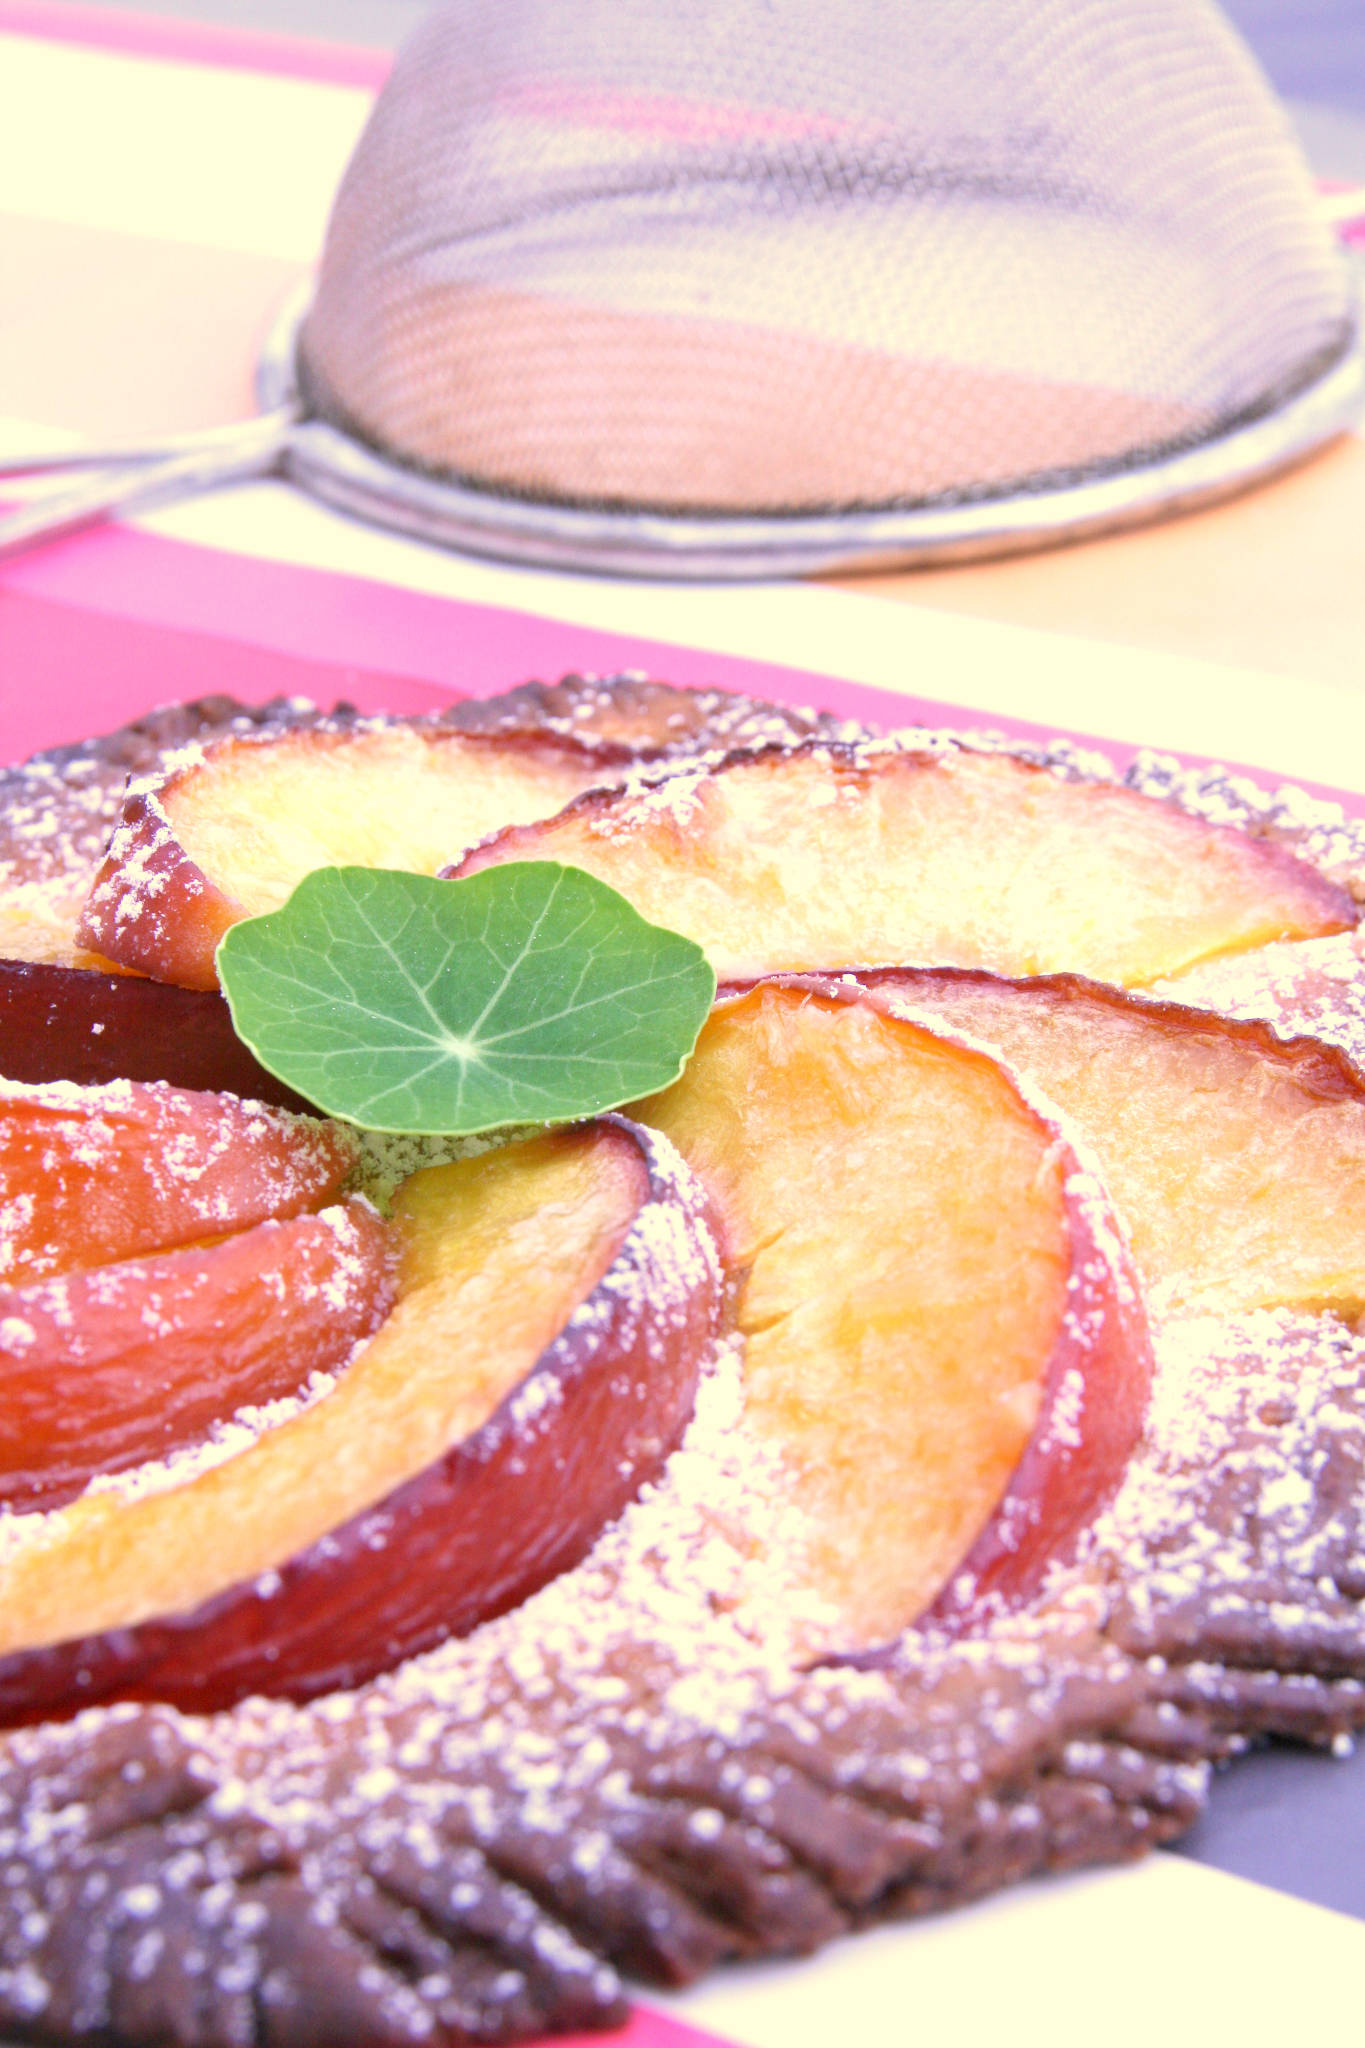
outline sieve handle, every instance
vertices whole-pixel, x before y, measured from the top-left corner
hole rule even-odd
[[[300,414],[289,406],[235,426],[185,438],[172,452],[133,450],[83,456],[83,466],[98,465],[79,485],[44,493],[0,518],[0,560],[87,526],[112,513],[140,510],[218,484],[268,474],[283,455]],[[29,458],[23,467],[29,472],[70,466],[72,457]],[[7,466],[9,474],[19,473],[19,462]]]

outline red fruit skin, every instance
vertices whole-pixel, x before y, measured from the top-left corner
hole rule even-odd
[[[992,1518],[918,1625],[964,1635],[991,1613],[1022,1606],[1036,1593],[1051,1566],[1071,1560],[1088,1526],[1115,1495],[1143,1434],[1155,1367],[1146,1311],[1127,1247],[1102,1185],[1065,1146],[1069,1167],[1064,1201],[1073,1250],[1065,1321],[1045,1372],[1038,1422]],[[912,994],[919,970],[866,970],[831,979],[783,974],[771,980],[851,1001],[870,1000],[889,1014],[897,1014],[896,998]],[[832,1661],[873,1665],[888,1658],[892,1645]],[[758,985],[742,981],[718,989],[718,1000]],[[942,1020],[929,1017],[919,1020],[946,1038],[955,1035]]]
[[[993,1612],[1021,1608],[1037,1593],[1050,1568],[1072,1560],[1085,1532],[1116,1493],[1144,1431],[1155,1365],[1145,1306],[1123,1234],[1101,1183],[1065,1145],[1069,1162],[1064,1199],[1071,1240],[1071,1266],[1064,1323],[1045,1372],[1038,1422],[993,1516],[920,1623],[963,1636]],[[877,1004],[895,1014],[896,996],[913,990],[915,970],[868,972],[849,977]],[[949,1038],[954,1034],[943,1021],[925,1020]]]
[[[337,1211],[258,1225],[207,1247],[103,1266],[20,1287],[0,1287],[0,1504],[19,1512],[48,1511],[77,1496],[97,1474],[117,1474],[203,1440],[213,1425],[242,1410],[300,1392],[313,1374],[342,1367],[355,1343],[378,1328],[395,1298],[395,1261],[386,1227],[368,1203],[355,1197]]]
[[[1037,1593],[1050,1567],[1071,1561],[1086,1530],[1116,1493],[1144,1431],[1154,1367],[1150,1335],[1135,1274],[1102,1188],[1089,1174],[1072,1167],[1064,1196],[1073,1251],[1065,1322],[1047,1369],[1037,1424],[996,1511],[922,1621],[956,1635],[967,1633],[989,1613],[1022,1607]]]
[[[101,866],[92,883],[76,932],[77,943],[127,968],[188,989],[211,991],[219,986],[213,964],[217,944],[242,913],[241,906],[227,897],[181,849],[160,798],[176,786],[181,774],[175,770],[152,790],[131,789]],[[130,866],[138,873],[136,916],[128,916],[126,877]]]
[[[179,1090],[160,1083],[119,1083],[100,1088],[0,1086],[0,1183],[9,1204],[0,1250],[0,1273],[11,1286],[175,1249],[310,1211],[338,1198],[358,1162],[358,1144],[343,1125],[299,1121],[229,1095]]]
[[[0,1659],[0,1723],[47,1717],[116,1694],[214,1712],[258,1692],[301,1700],[357,1684],[516,1605],[585,1556],[598,1534],[660,1469],[691,1417],[702,1362],[721,1322],[722,1278],[706,1199],[664,1139],[613,1116],[641,1149],[644,1200],[610,1269],[523,1381],[480,1429],[372,1508],[358,1515],[261,1580],[232,1587],[191,1613]]]
[[[0,1075],[23,1084],[65,1081],[88,1085],[123,1079],[141,1082],[162,1081],[194,1091],[219,1091],[293,1110],[307,1110],[310,1105],[261,1066],[234,1031],[226,1001],[216,992],[194,991],[137,977],[50,964],[0,960]]]

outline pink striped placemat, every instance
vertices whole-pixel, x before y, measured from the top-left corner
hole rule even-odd
[[[548,620],[529,612],[410,590],[349,574],[238,555],[117,526],[81,537],[42,555],[8,565],[0,581],[0,760],[100,731],[166,700],[222,690],[256,701],[278,693],[352,698],[369,710],[423,711],[455,697],[502,688],[536,674],[550,679],[571,668],[604,672],[638,666],[682,683],[722,685],[891,725],[917,719],[963,728],[984,722],[968,705],[910,696],[787,665],[712,653],[598,628]],[[625,2028],[606,2039],[620,2048],[737,2048],[736,2041],[644,2004],[635,2007]],[[1039,737],[1044,728],[997,717],[984,721],[1024,738]],[[589,2048],[600,2035],[559,2042],[558,2048]],[[1365,795],[1340,799],[1365,812]]]
[[[980,711],[967,702],[878,688],[822,672],[537,615],[533,612],[427,593],[353,575],[203,547],[130,527],[107,526],[3,566],[0,583],[0,759],[18,760],[34,750],[103,731],[160,703],[222,691],[255,702],[276,694],[305,695],[325,704],[346,697],[367,711],[420,712],[456,698],[493,693],[532,678],[552,681],[569,672],[609,674],[632,668],[687,687],[717,687],[824,709],[883,728],[919,723],[962,730],[986,727],[1026,742],[1051,738],[1057,727]],[[1064,735],[1125,766],[1137,749],[1071,729]],[[1365,797],[1324,784],[1305,783],[1313,794],[1365,814]],[[1240,771],[1269,786],[1278,778],[1245,766]]]
[[[1357,690],[1362,613],[1356,535],[1365,516],[1365,445],[1352,438],[1271,487],[1161,527],[1021,560],[861,578],[857,588],[891,602],[1203,659]],[[236,250],[193,250],[148,238],[70,220],[52,223],[0,215],[0,270],[15,264],[18,317],[0,337],[0,366],[9,381],[0,409],[99,439],[223,421],[248,407],[256,338],[303,266]],[[0,35],[32,37],[95,64],[116,55],[162,63],[169,103],[190,71],[256,73],[263,80],[372,91],[388,72],[388,52],[58,0],[0,0]],[[1365,234],[1364,193],[1359,218],[1340,216],[1343,234]],[[85,343],[93,320],[108,345],[94,356]],[[212,170],[198,163],[186,173],[209,178]],[[174,321],[162,316],[180,291]]]
[[[544,2048],[734,2048],[733,2042],[647,2006],[635,2006],[625,2028],[606,2036],[598,2033],[588,2035],[558,2036],[552,2044],[546,2043]]]
[[[196,63],[377,90],[392,66],[389,52],[371,47],[318,40],[271,31],[254,31],[224,24],[178,19],[136,11],[75,4],[75,0],[0,0],[0,33],[21,34],[149,58]]]
[[[704,651],[599,627],[562,622],[524,611],[410,590],[348,574],[228,553],[111,525],[6,565],[0,576],[0,673],[15,679],[0,711],[0,750],[9,758],[107,727],[162,701],[220,691],[254,700],[278,693],[350,698],[367,711],[422,711],[463,696],[489,694],[534,677],[552,681],[571,671],[606,674],[634,668],[685,686],[724,688],[825,709],[880,725],[981,723],[966,706],[866,686],[778,663]],[[992,724],[1025,739],[1041,737],[1042,727],[996,718]]]
[[[819,706],[885,726],[915,720],[961,728],[985,723],[1025,740],[1050,735],[1053,728],[976,712],[971,705],[877,689],[814,670],[697,649],[601,628],[555,622],[526,611],[399,589],[367,578],[238,556],[130,529],[111,528],[0,571],[0,760],[109,728],[157,703],[222,690],[255,702],[276,694],[305,694],[323,702],[347,697],[369,710],[422,711],[455,697],[502,689],[534,675],[640,668],[683,684],[714,685]],[[380,52],[43,0],[0,0],[0,30],[141,57],[216,66],[368,89],[380,84],[390,61]],[[625,2048],[727,2048],[726,2041],[643,2005],[613,2040]],[[1357,813],[1365,810],[1365,798],[1319,787]],[[1133,750],[1098,741],[1120,763]],[[559,2047],[587,2048],[594,2035]]]

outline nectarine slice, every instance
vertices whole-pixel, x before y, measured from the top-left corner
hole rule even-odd
[[[350,706],[326,715],[298,699],[278,699],[256,708],[221,696],[164,708],[120,730],[37,755],[23,765],[0,769],[0,961],[92,966],[107,964],[77,946],[74,933],[89,889],[119,815],[129,777],[159,773],[169,753],[223,734],[318,727],[337,732],[357,723]],[[616,781],[635,762],[821,734],[849,737],[850,727],[836,718],[716,690],[691,690],[627,674],[604,678],[570,675],[555,684],[528,683],[489,698],[465,699],[445,709],[434,722],[442,728],[523,745],[565,746],[598,765],[601,780]],[[396,719],[388,725],[429,727],[433,720]]]
[[[11,1284],[169,1249],[317,1208],[336,1198],[357,1163],[356,1141],[343,1125],[293,1116],[226,1095],[174,1089],[164,1084],[118,1081],[92,1089],[60,1083],[31,1086],[0,1082],[0,1277]]]
[[[1232,1312],[1268,1307],[1327,1309],[1351,1318],[1365,1310],[1365,1077],[1338,1051],[1311,1040],[1281,1040],[1266,1024],[1236,1021],[1065,977],[1018,983],[945,971],[870,977],[885,996],[908,1005],[918,1017],[986,1043],[1061,1110],[1092,1152],[1125,1228],[1148,1300],[1156,1309]]]
[[[201,1440],[233,1415],[297,1393],[315,1376],[344,1366],[355,1343],[375,1330],[391,1303],[393,1264],[389,1235],[370,1204],[355,1198],[318,1215],[260,1224],[207,1247],[103,1266],[22,1287],[0,1286],[0,1503],[22,1511],[51,1508],[74,1497],[93,1479],[151,1462]]]
[[[408,723],[308,730],[220,740],[164,776],[132,788],[87,902],[77,936],[111,961],[161,980],[203,990],[215,988],[214,950],[231,923],[278,908],[306,873],[330,864],[409,869],[429,873],[497,827],[549,815],[603,778],[594,752],[566,741],[548,742]]]
[[[745,1277],[736,1315],[747,1342],[744,1431],[783,1464],[782,1491],[803,1513],[799,1553],[783,1563],[794,1587],[827,1610],[811,1641],[819,1650],[851,1650],[886,1641],[924,1611],[966,1561],[969,1593],[1019,1594],[1115,1488],[1141,1427],[1151,1364],[1144,1322],[1100,1198],[1056,1130],[992,1058],[903,1021],[829,983],[768,983],[716,1006],[683,1079],[633,1112],[667,1132],[718,1202],[730,1265]],[[980,1568],[968,1556],[990,1531]]]
[[[231,723],[309,725],[298,705],[277,703],[258,712],[219,698],[158,715],[139,726],[0,774],[0,1074],[20,1081],[162,1079],[182,1087],[222,1089],[297,1108],[300,1100],[259,1066],[234,1034],[226,1007],[211,987],[177,991],[169,981],[144,981],[76,944],[75,931],[119,813],[128,768],[144,775],[158,768],[158,752]],[[530,683],[491,698],[465,699],[439,715],[438,727],[528,757],[532,766],[562,754],[579,766],[545,797],[550,811],[592,780],[615,784],[636,762],[821,734],[848,736],[849,726],[833,718],[714,690],[693,691],[627,674],[607,679],[571,675],[554,685]],[[452,854],[448,824],[432,860],[444,862]],[[478,822],[480,832],[509,821],[511,808]],[[336,747],[346,719],[330,726],[324,750]],[[405,801],[390,828],[404,837]],[[397,741],[397,751],[416,752],[410,739]],[[374,754],[374,739],[364,739],[360,750]],[[413,727],[412,720],[397,720],[392,731]]]
[[[279,698],[255,707],[219,694],[176,705],[165,705],[116,730],[45,750],[23,763],[0,768],[0,960],[100,968],[108,965],[76,944],[75,929],[87,893],[120,811],[129,777],[154,772],[169,753],[217,732],[316,723],[317,710],[298,698]],[[16,1073],[12,1078],[69,1078]],[[12,1072],[0,1059],[0,1072]]]
[[[329,1394],[186,1486],[133,1499],[93,1493],[11,1535],[0,1603],[0,1714],[13,1717],[117,1687],[195,1707],[219,1707],[255,1689],[304,1696],[362,1679],[517,1602],[576,1559],[665,1459],[690,1415],[700,1364],[719,1317],[719,1274],[702,1192],[662,1141],[615,1118],[421,1173],[406,1185],[396,1206],[405,1241],[396,1308]]]
[[[303,1100],[260,1065],[234,1031],[226,1002],[217,991],[186,990],[133,975],[44,962],[0,959],[0,1075],[21,1083],[66,1081],[92,1086],[120,1078],[143,1082],[163,1081],[185,1089],[222,1091],[283,1107],[305,1109]]]
[[[700,943],[723,982],[784,969],[824,971],[862,964],[945,963],[1022,975],[1069,969],[1127,985],[1144,983],[1214,953],[1341,929],[1355,923],[1356,909],[1346,893],[1277,845],[1194,817],[1117,784],[1072,782],[1009,755],[958,750],[931,753],[810,743],[733,756],[711,770],[685,773],[652,789],[585,794],[553,820],[505,829],[446,871],[465,875],[504,860],[553,859],[585,868],[624,893],[644,915]],[[105,926],[90,926],[91,943],[109,944]]]
[[[1262,1018],[1284,1036],[1303,1034],[1341,1045],[1358,1062],[1365,1051],[1365,928],[1313,941],[1272,944],[1251,953],[1218,957],[1152,986],[1150,993],[1180,1004],[1208,1008],[1225,1015]]]

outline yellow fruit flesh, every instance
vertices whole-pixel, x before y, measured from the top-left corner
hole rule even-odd
[[[1314,1086],[1296,1062],[1206,1019],[1080,993],[1074,995],[949,979],[919,983],[904,997],[917,1011],[989,1044],[1063,1111],[1097,1158],[1103,1181],[1127,1230],[1143,1287],[1153,1308],[1230,1312],[1276,1306],[1328,1308],[1349,1317],[1365,1308],[1365,1098]]]
[[[1260,841],[1211,826],[1121,787],[1068,783],[1005,756],[876,754],[856,766],[818,751],[764,758],[681,788],[675,807],[664,792],[582,808],[476,855],[470,867],[498,859],[553,858],[581,865],[622,891],[646,915],[701,943],[722,982],[779,970],[820,971],[896,962],[986,967],[1014,976],[1066,970],[1137,986],[1211,954],[1263,944],[1273,937],[1339,929],[1352,913],[1328,883]]]
[[[402,727],[358,734],[298,733],[277,738],[268,745],[224,745],[168,787],[162,803],[184,853],[248,916],[279,908],[306,873],[330,864],[396,868],[432,873],[500,826],[550,816],[573,797],[602,779],[603,771],[571,754],[445,736],[427,738]]]
[[[179,1487],[129,1500],[115,1493],[93,1494],[33,1523],[31,1535],[14,1539],[0,1590],[0,1653],[61,1641],[193,1608],[216,1592],[280,1565],[421,1470],[478,1428],[531,1370],[549,1343],[610,1266],[646,1189],[645,1168],[633,1143],[601,1132],[557,1134],[414,1176],[396,1206],[408,1235],[397,1306],[326,1397],[260,1437],[244,1452]]]
[[[11,884],[0,897],[0,960],[88,968],[100,971],[124,971],[77,944],[75,933],[89,884],[88,874],[72,877],[64,876],[52,881]]]
[[[733,1263],[747,1275],[736,1313],[747,1342],[745,1426],[762,1445],[780,1450],[810,1533],[801,1569],[806,1588],[835,1610],[830,1646],[847,1648],[888,1639],[927,1605],[989,1518],[1031,1434],[1065,1303],[1070,1254],[1059,1161],[1049,1128],[1027,1109],[1001,1070],[973,1053],[858,1007],[770,988],[717,1007],[683,1080],[637,1112],[667,1133],[718,1198]]]

